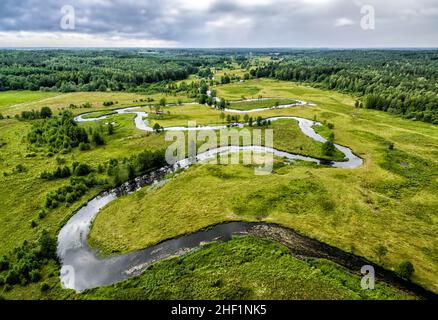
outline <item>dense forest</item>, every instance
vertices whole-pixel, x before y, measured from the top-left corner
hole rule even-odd
[[[193,74],[210,79],[210,84],[224,84],[234,81],[246,80],[250,78],[270,77],[282,80],[304,82],[322,88],[350,93],[359,97],[356,106],[385,111],[408,118],[438,124],[438,50],[328,50],[260,49],[168,49],[155,50],[125,49],[116,50],[0,50],[0,91],[11,90],[34,90],[65,92],[84,91],[125,91],[150,93],[154,92],[169,93],[183,92],[193,99],[198,96],[200,83],[189,83],[183,82],[178,85],[174,81],[185,79]],[[226,75],[213,81],[213,70],[225,70],[230,68],[232,62],[245,71],[243,78]],[[270,59],[257,59],[268,55]]]
[[[217,65],[230,58],[218,56],[196,56],[186,53],[177,54],[155,53],[132,50],[101,50],[97,52],[90,50],[46,50],[30,51],[2,50],[0,54],[0,91],[11,90],[36,90],[66,92],[81,91],[145,91],[153,83],[186,79],[191,74],[198,72],[200,66]]]
[[[412,119],[438,124],[438,50],[404,50],[344,50],[336,51],[320,50],[289,53],[279,53],[273,61],[252,69],[250,73],[255,77],[271,77],[281,80],[288,80],[312,83],[321,88],[337,90],[358,95],[361,100],[355,105],[386,111]]]

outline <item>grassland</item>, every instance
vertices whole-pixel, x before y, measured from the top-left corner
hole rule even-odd
[[[3,107],[0,106],[2,114],[12,116],[20,113],[24,110],[39,109],[44,106],[48,106],[54,111],[67,109],[76,114],[92,111],[109,109],[109,106],[104,106],[104,102],[112,101],[114,104],[111,109],[116,108],[143,105],[157,103],[162,96],[158,94],[145,95],[136,93],[116,92],[76,92],[63,94],[57,93],[45,93],[35,92],[31,93],[19,91],[13,91],[9,92],[4,92],[0,94],[0,104],[3,100]],[[175,96],[165,96],[168,103],[176,103],[179,99],[183,102],[188,102],[191,100],[184,96]],[[91,104],[93,108],[84,108],[80,106],[88,102]],[[146,102],[146,98],[154,99],[150,103]],[[35,99],[35,97],[46,97],[50,97],[45,99]],[[73,104],[77,108],[69,108]],[[20,101],[17,105],[15,101]]]
[[[317,167],[306,164],[276,166],[273,174],[266,176],[255,176],[251,167],[240,165],[198,165],[184,172],[163,187],[151,190],[144,189],[113,202],[99,214],[90,234],[91,244],[107,253],[127,252],[222,221],[237,220],[262,220],[276,222],[328,243],[363,256],[390,269],[396,269],[401,261],[410,260],[416,269],[412,280],[438,293],[438,243],[436,239],[438,203],[436,198],[437,178],[438,136],[435,125],[405,120],[375,110],[354,109],[354,98],[342,94],[310,88],[297,84],[272,80],[258,79],[216,87],[219,96],[229,100],[262,96],[298,99],[316,103],[315,107],[297,107],[259,112],[251,115],[265,117],[281,115],[292,115],[334,123],[335,142],[350,147],[365,160],[364,167],[352,170]],[[68,207],[60,207],[50,211],[43,220],[37,217],[46,193],[66,183],[65,179],[47,181],[39,178],[40,171],[56,169],[58,156],[64,158],[68,165],[77,160],[96,166],[112,158],[122,159],[127,156],[148,149],[156,149],[165,146],[163,134],[147,134],[136,129],[132,123],[134,115],[126,114],[110,116],[116,123],[115,135],[105,137],[106,145],[86,151],[75,150],[68,154],[50,157],[44,151],[28,146],[25,137],[32,123],[10,119],[0,120],[0,223],[0,237],[3,241],[0,254],[8,252],[25,240],[33,240],[41,230],[48,229],[55,235],[65,220],[89,199],[101,190],[93,189],[80,201]],[[13,115],[25,110],[39,108],[46,105],[58,110],[76,104],[91,102],[94,107],[71,109],[75,114],[109,109],[103,106],[104,101],[119,101],[114,107],[136,105],[143,95],[124,93],[74,93],[50,97],[17,105],[11,101],[1,112],[5,115]],[[196,120],[198,124],[220,123],[220,112],[204,106],[176,106],[164,108],[171,112],[158,119],[149,119],[164,126],[187,125],[187,120]],[[278,148],[315,156],[319,149],[313,142],[308,144],[292,122],[281,121],[272,124],[275,135],[284,137],[274,142]],[[6,297],[41,297],[38,285],[14,289]],[[57,297],[71,296],[56,286],[57,277],[46,275]],[[383,256],[378,256],[375,249],[382,245],[389,251]],[[17,164],[22,164],[28,169],[24,172],[12,173]],[[169,102],[176,102],[177,97],[167,97]],[[96,126],[96,123],[84,123],[83,126]],[[31,220],[36,220],[37,226],[31,227]],[[329,128],[323,127],[323,134],[327,134]],[[297,138],[289,139],[295,133]],[[393,143],[394,149],[387,148]]]
[[[96,299],[413,299],[409,295],[378,282],[375,290],[361,290],[359,277],[334,264],[324,260],[298,260],[290,255],[288,249],[277,243],[249,237],[234,239],[225,243],[212,243],[195,252],[181,258],[174,258],[156,264],[148,269],[139,276],[115,285],[86,291],[82,295],[87,298]]]
[[[291,83],[269,80],[255,80],[242,83],[217,87],[219,95],[229,99],[238,99],[242,91],[253,90],[255,95],[291,97],[315,102],[317,106],[265,111],[256,114],[264,117],[276,115],[295,115],[333,123],[336,142],[351,147],[354,152],[365,159],[364,167],[352,170],[287,166],[268,177],[254,177],[251,170],[242,166],[214,167],[195,167],[154,192],[141,191],[134,195],[122,198],[111,204],[100,213],[90,235],[91,243],[107,252],[124,252],[142,248],[150,244],[221,221],[232,220],[257,220],[274,221],[290,227],[323,241],[363,256],[394,270],[403,260],[409,260],[416,266],[413,280],[436,291],[438,253],[436,249],[437,218],[436,214],[438,205],[435,195],[437,187],[437,147],[438,139],[435,126],[401,119],[380,112],[353,108],[354,100],[349,96],[306,87]],[[375,250],[380,246],[384,246],[388,251],[384,257],[379,257]],[[391,143],[395,145],[395,151],[388,148]],[[237,87],[242,89],[240,93],[235,92]],[[408,158],[406,167],[403,160]]]
[[[285,105],[292,104],[296,103],[296,100],[290,99],[277,99],[271,98],[273,99],[267,99],[251,101],[245,101],[233,103],[229,106],[230,108],[240,110],[247,110],[259,108],[267,108],[279,105]]]
[[[19,107],[23,104],[26,105],[31,102],[45,102],[50,101],[50,99],[61,94],[58,93],[47,92],[29,91],[11,91],[9,92],[2,92],[0,95],[0,112],[3,112],[5,110]]]

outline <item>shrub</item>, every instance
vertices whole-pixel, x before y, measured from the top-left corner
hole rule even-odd
[[[6,256],[3,256],[0,260],[0,271],[4,271],[9,269],[9,265],[10,265],[8,260]]]
[[[40,113],[40,117],[43,119],[52,117],[52,110],[48,107],[42,107]]]
[[[42,283],[40,288],[41,292],[45,292],[49,290],[50,289],[50,285],[49,287],[48,283],[44,282]]]
[[[63,151],[66,153],[71,151],[71,148],[77,147],[80,142],[88,142],[88,136],[85,130],[77,125],[77,123],[73,120],[73,116],[70,112],[64,111],[60,117],[47,118],[43,120],[34,123],[27,137],[29,143],[39,146],[47,146],[50,152],[58,152]]]
[[[91,147],[89,143],[87,143],[81,142],[79,145],[79,149],[82,151],[86,151],[91,149]]]
[[[107,126],[108,132],[108,134],[111,135],[114,133],[114,127],[112,123],[108,123],[108,128]]]
[[[332,141],[327,141],[323,144],[322,149],[322,151],[324,155],[329,156],[333,156],[333,155],[335,152],[335,147]]]
[[[398,273],[400,276],[402,278],[406,280],[410,280],[415,270],[413,264],[409,261],[403,261],[398,267]]]
[[[374,250],[379,260],[383,260],[381,259],[386,255],[388,251],[386,247],[384,245],[380,244],[374,249]]]
[[[103,145],[105,143],[103,138],[102,137],[99,132],[95,131],[94,130],[92,137],[92,141],[97,145]]]
[[[15,172],[13,173],[22,173],[27,171],[27,169],[23,164],[20,164],[16,165],[16,166],[13,171]]]
[[[163,128],[157,123],[155,123],[153,127],[153,130],[157,133],[161,132]]]
[[[41,278],[41,273],[37,270],[32,270],[31,272],[30,270],[29,276],[29,280],[32,282],[38,282]]]
[[[90,166],[86,164],[82,163],[78,163],[80,164],[75,165],[74,171],[74,175],[79,176],[85,176],[89,174],[92,170]]]

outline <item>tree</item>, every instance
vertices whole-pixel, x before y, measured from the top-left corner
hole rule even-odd
[[[114,127],[112,123],[110,123],[112,122],[108,123],[108,128],[107,126],[108,132],[108,134],[111,135],[114,133]]]
[[[332,141],[327,141],[323,144],[322,149],[322,151],[324,155],[329,156],[333,156],[336,150],[334,145]]]
[[[225,113],[223,112],[221,112],[220,117],[221,121],[224,122],[225,117]]]
[[[80,163],[75,166],[74,173],[77,176],[84,176],[88,175],[91,171],[91,169],[88,165],[83,163]]]
[[[398,269],[398,273],[400,276],[401,277],[406,280],[410,280],[412,276],[412,275],[415,271],[413,264],[409,261],[404,261],[399,265]]]
[[[48,107],[42,107],[40,111],[40,117],[44,119],[44,118],[48,118],[52,117],[52,112],[50,108]]]
[[[244,117],[244,122],[247,123],[248,123],[249,119],[249,115],[247,114],[245,114]]]
[[[97,145],[102,145],[106,142],[104,140],[98,131],[94,130],[92,136],[92,141]]]
[[[202,94],[199,95],[198,100],[199,104],[205,104],[207,100],[207,96],[206,95],[202,93]]]
[[[163,128],[157,123],[155,123],[153,127],[153,130],[157,133],[161,132]]]
[[[159,102],[160,107],[164,108],[165,107],[167,102],[166,103],[166,98],[164,97],[162,97]]]
[[[388,251],[386,247],[384,246],[385,245],[379,244],[374,250],[379,260],[379,261],[383,261],[382,260],[387,253]]]
[[[226,103],[225,99],[220,99],[218,107],[220,108],[218,109],[222,109],[222,110],[226,108]]]
[[[134,179],[136,175],[135,170],[135,169],[132,163],[129,162],[127,165],[128,177],[129,181],[130,180]]]

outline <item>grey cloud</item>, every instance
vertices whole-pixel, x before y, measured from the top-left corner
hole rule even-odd
[[[128,39],[154,39],[177,42],[182,46],[418,46],[438,46],[438,2],[433,0],[389,0],[385,1],[371,0],[364,1],[356,0],[282,0],[253,4],[249,1],[213,0],[210,6],[195,10],[189,6],[181,6],[181,1],[163,0],[124,1],[120,0],[65,0],[61,1],[51,0],[42,1],[32,0],[15,1],[11,0],[1,0],[0,5],[0,32],[28,31],[33,32],[60,32],[61,7],[67,4],[75,7],[77,20],[75,32],[105,37],[116,36]],[[376,15],[376,31],[363,31],[360,27],[360,7],[364,4],[375,5]],[[336,27],[336,21],[341,18],[348,19],[355,23],[342,28]]]

